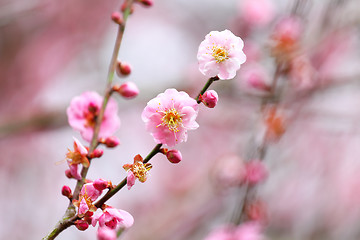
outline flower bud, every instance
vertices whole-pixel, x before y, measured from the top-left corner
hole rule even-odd
[[[103,149],[96,149],[91,153],[90,157],[91,155],[91,158],[100,158],[103,154],[104,150],[103,152]]]
[[[114,85],[113,90],[118,92],[119,94],[125,98],[131,98],[135,97],[139,94],[139,90],[135,83],[131,82],[126,82],[119,86],[115,86]]]
[[[248,183],[254,185],[259,183],[263,181],[267,178],[268,174],[267,170],[263,163],[259,160],[252,160],[246,163],[246,178]]]
[[[89,226],[88,222],[87,222],[84,220],[79,220],[75,221],[75,226],[81,231],[82,231],[86,230]]]
[[[123,20],[121,14],[118,12],[113,12],[111,16],[112,21],[116,23],[117,24],[121,25],[123,24]]]
[[[175,150],[170,150],[166,152],[166,156],[168,160],[172,163],[176,164],[178,163],[182,160],[182,156],[180,151],[173,149]]]
[[[71,170],[70,169],[66,169],[65,172],[65,174],[67,178],[72,179],[73,177],[71,173]]]
[[[138,0],[139,3],[146,7],[151,7],[153,4],[153,0]]]
[[[62,187],[62,188],[61,192],[63,196],[65,196],[70,199],[72,198],[72,192],[69,186],[65,185]]]
[[[201,99],[205,106],[209,107],[210,108],[214,108],[216,106],[218,99],[218,94],[213,90],[208,90],[202,95]]]
[[[131,72],[131,66],[127,63],[126,62],[122,62],[118,61],[116,65],[116,73],[117,73],[119,77],[124,76],[126,76],[130,74]]]
[[[120,144],[120,140],[115,136],[109,136],[111,137],[107,137],[103,143],[108,147],[111,148],[115,147]]]
[[[98,179],[94,181],[93,184],[93,185],[95,188],[96,189],[100,191],[101,191],[107,188],[109,184],[109,182],[103,179]]]

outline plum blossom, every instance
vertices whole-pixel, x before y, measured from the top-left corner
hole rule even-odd
[[[88,151],[81,143],[79,140],[74,137],[73,136],[74,142],[74,149],[72,152],[69,148],[66,156],[67,162],[70,170],[71,176],[76,179],[80,181],[81,177],[78,171],[78,164],[83,164],[83,166],[88,167],[89,165],[89,161],[87,157]]]
[[[106,207],[102,214],[100,215],[93,215],[91,224],[95,227],[97,222],[99,222],[99,226],[100,228],[105,227],[107,227],[111,229],[122,228],[128,228],[132,226],[134,222],[134,219],[132,215],[126,211],[119,209],[118,209],[111,207]]]
[[[199,126],[197,122],[195,121],[198,113],[198,103],[186,93],[182,91],[179,92],[175,89],[167,89],[164,93],[160,93],[157,97],[149,101],[142,113],[142,120],[145,122],[147,130],[151,133],[157,143],[167,144],[170,148],[179,143],[187,141],[187,130],[196,130]]]
[[[93,205],[93,203],[102,193],[103,192],[95,188],[93,183],[86,183],[88,184],[84,184],[80,192],[79,199],[80,200],[73,200],[73,204],[77,207],[78,207],[78,215],[81,217],[85,215],[88,211],[95,212],[97,208]]]
[[[243,40],[239,37],[235,36],[232,32],[228,30],[220,31],[211,31],[200,44],[197,56],[198,61],[199,65],[199,69],[201,73],[208,77],[212,77],[217,76],[222,80],[235,78],[236,71],[240,69],[240,65],[246,61],[246,56],[242,50],[244,46]]]
[[[67,113],[69,125],[76,130],[79,131],[84,140],[90,142],[94,132],[94,128],[96,121],[98,115],[103,101],[103,99],[98,93],[94,92],[85,92],[81,95],[73,98],[70,105],[67,109]],[[120,120],[117,114],[117,103],[113,99],[109,99],[107,106],[104,113],[104,117],[100,127],[99,138],[105,138],[113,135],[115,131],[117,131],[120,126]]]
[[[140,180],[139,181],[143,183],[144,182],[147,180],[148,172],[152,167],[153,166],[149,163],[143,163],[143,159],[140,155],[136,155],[134,158],[134,163],[132,164],[127,164],[123,165],[123,167],[127,172],[128,170],[127,182],[127,186],[130,191],[131,188],[135,183],[136,178]]]

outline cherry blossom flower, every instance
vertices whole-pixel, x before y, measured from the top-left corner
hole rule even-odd
[[[111,207],[106,207],[102,214],[93,216],[91,224],[95,227],[97,222],[99,222],[99,226],[102,227],[107,227],[111,229],[124,228],[128,228],[132,226],[134,222],[134,219],[132,215],[126,211],[118,209]]]
[[[199,69],[201,73],[208,77],[212,77],[217,76],[222,80],[234,78],[238,69],[240,69],[240,65],[246,61],[246,57],[242,49],[244,45],[243,40],[239,37],[235,36],[230,30],[225,30],[221,32],[217,31],[211,31],[200,44],[197,56],[198,61],[199,65]]]
[[[147,130],[150,131],[156,142],[168,145],[169,147],[173,147],[176,144],[187,141],[187,130],[196,130],[199,126],[195,120],[198,113],[198,103],[186,93],[181,91],[179,92],[175,89],[168,89],[163,93],[159,94],[156,98],[150,100],[142,113],[142,120],[145,122]]]
[[[136,155],[134,158],[134,163],[132,164],[126,164],[122,167],[127,171],[128,171],[127,182],[128,189],[130,190],[131,188],[135,183],[136,178],[140,180],[139,181],[143,183],[144,182],[147,180],[148,172],[152,167],[153,166],[149,163],[143,163],[143,159],[140,155]]]
[[[103,99],[98,93],[94,92],[86,92],[81,95],[73,98],[67,110],[68,121],[71,127],[80,132],[84,140],[90,142],[94,132],[94,128],[96,121],[98,115],[103,101]],[[120,120],[117,114],[117,104],[112,98],[108,102],[106,109],[104,113],[104,117],[100,127],[99,138],[105,138],[113,135],[115,131],[117,131],[120,126]]]

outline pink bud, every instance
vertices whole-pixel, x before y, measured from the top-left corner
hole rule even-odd
[[[131,82],[124,82],[119,88],[117,92],[122,96],[126,98],[131,98],[135,97],[139,94],[139,90],[135,83]]]
[[[115,136],[109,136],[111,137],[107,137],[102,143],[104,143],[107,147],[111,148],[115,147],[120,144],[120,140]]]
[[[131,67],[128,63],[124,62],[119,62],[121,61],[117,62],[116,67],[116,71],[119,77],[124,76],[126,76],[130,74],[131,72]]]
[[[117,24],[122,25],[123,21],[121,14],[118,12],[113,12],[111,16],[111,19]]]
[[[93,184],[96,189],[100,191],[101,191],[107,188],[109,184],[109,182],[103,179],[98,179],[94,181]]]
[[[73,178],[72,173],[71,175],[71,171],[72,170],[69,169],[65,170],[65,173],[66,177],[70,179]]]
[[[63,196],[66,196],[68,198],[72,198],[72,192],[69,186],[65,185],[62,187],[62,188],[61,192]]]
[[[103,154],[104,150],[103,152],[103,149],[96,149],[92,152],[91,157],[92,158],[100,158]]]
[[[201,98],[204,105],[210,108],[214,108],[216,106],[218,99],[218,94],[213,90],[208,90],[203,94]]]
[[[153,5],[153,1],[151,0],[138,0],[138,2],[147,7],[149,7]]]
[[[85,230],[89,227],[89,224],[84,220],[77,220],[76,222],[75,220],[75,225],[80,231],[84,231]]]
[[[180,162],[182,160],[182,156],[180,151],[176,150],[170,150],[166,152],[166,156],[168,160],[172,163],[176,164]]]

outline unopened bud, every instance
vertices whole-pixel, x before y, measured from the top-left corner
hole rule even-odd
[[[139,90],[135,83],[131,82],[126,82],[119,86],[118,85],[113,87],[113,90],[117,92],[122,96],[125,98],[132,98],[136,97],[139,93]]]
[[[67,178],[72,179],[73,177],[71,173],[70,169],[66,169],[68,170],[65,170],[65,174]]]
[[[106,145],[107,147],[111,148],[115,147],[120,144],[120,140],[115,136],[111,136],[106,138],[100,138],[99,142]]]
[[[153,0],[138,0],[138,2],[142,4],[144,6],[149,7],[153,5]]]
[[[126,76],[130,74],[131,72],[131,67],[128,63],[124,62],[122,62],[118,61],[116,65],[116,72],[119,77],[124,76]]]
[[[208,90],[201,96],[201,100],[204,104],[206,106],[210,108],[214,108],[216,106],[218,99],[218,94],[213,90]]]
[[[121,25],[123,24],[123,20],[121,14],[118,12],[113,12],[111,16],[112,21],[116,23],[117,24]]]
[[[61,192],[63,196],[64,196],[70,199],[72,198],[72,192],[69,186],[65,185],[62,187],[62,188]]]
[[[91,158],[100,158],[103,154],[104,150],[103,152],[103,149],[95,149],[91,154]]]
[[[107,188],[109,184],[109,182],[103,179],[98,179],[94,181],[93,184],[94,188],[95,188],[100,191],[101,191]]]
[[[75,221],[75,226],[81,231],[82,231],[86,230],[89,226],[88,222],[87,222],[84,220],[79,220]]]
[[[168,160],[172,163],[176,164],[180,162],[182,160],[182,156],[180,151],[176,150],[170,150],[166,152],[166,156]]]

